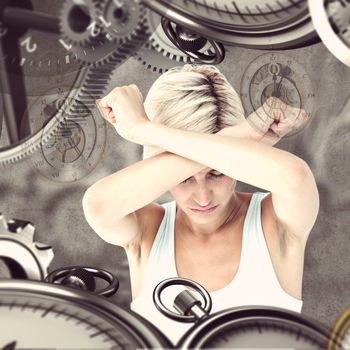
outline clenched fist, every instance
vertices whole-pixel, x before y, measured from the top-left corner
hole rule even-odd
[[[146,124],[150,122],[145,112],[142,95],[135,83],[127,86],[117,87],[113,89],[110,93],[101,99],[96,101],[96,103],[104,118],[113,125],[120,136],[129,141],[144,145],[142,136],[144,133],[144,128]]]
[[[282,138],[289,133],[300,128],[308,121],[308,115],[305,110],[288,105],[281,100],[275,97],[270,97],[261,107],[247,117],[248,122],[250,122],[252,126],[256,128],[258,132],[265,134],[269,131],[272,131],[276,137]]]

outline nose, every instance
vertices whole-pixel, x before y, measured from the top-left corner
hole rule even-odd
[[[193,198],[196,203],[200,206],[204,207],[209,205],[212,199],[212,190],[204,183],[198,183],[193,193]]]

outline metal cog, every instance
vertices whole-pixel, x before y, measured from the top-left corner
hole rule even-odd
[[[148,22],[150,26],[150,31],[153,33],[146,44],[133,56],[149,69],[153,71],[161,74],[176,66],[194,62],[196,61],[178,49],[168,38],[164,32],[161,25],[161,18],[157,13],[150,11],[148,15]],[[210,45],[208,42],[201,51],[206,53],[210,52]]]
[[[51,246],[37,242],[33,242],[34,232],[35,229],[33,224],[27,221],[15,219],[7,221],[5,217],[0,213],[0,256],[8,267],[13,278],[37,280],[44,280],[44,279],[48,273],[48,268],[54,256]]]
[[[338,30],[338,34],[345,43],[350,46],[350,5],[344,5],[338,1],[331,1],[327,6],[327,12],[329,16],[331,21],[334,23]]]
[[[60,19],[59,24],[63,39],[68,43],[77,46],[90,45],[94,45],[105,38],[106,34],[103,27],[100,22],[95,20],[99,6],[99,2],[92,0],[85,0],[80,2],[72,0],[66,0],[61,9]]]
[[[95,66],[114,65],[119,64],[122,55],[124,60],[126,59],[136,52],[147,40],[151,34],[148,23],[147,17],[148,9],[141,5],[137,5],[134,12],[130,12],[128,17],[132,26],[128,26],[128,32],[121,35],[117,38],[113,38],[110,34],[104,36],[92,44],[76,45],[71,48],[73,50],[78,60],[86,64]],[[102,19],[103,10],[101,1],[95,0],[94,1],[99,3],[99,6],[95,6],[96,10],[95,21],[99,21],[101,25],[106,23],[106,19]],[[106,27],[103,30],[107,34]]]
[[[144,65],[148,69],[154,72],[161,74],[176,66],[183,65],[192,62],[185,59],[187,61],[181,61],[181,56],[179,61],[172,60],[167,57],[163,55],[154,48],[151,43],[146,43],[134,56],[134,58]]]
[[[136,52],[148,39],[150,35],[149,27],[146,16],[143,20],[139,22],[131,35],[129,40],[121,44],[116,46],[112,40],[107,40],[108,46],[104,45],[104,41],[99,47],[89,46],[72,45],[71,49],[79,61],[85,63],[85,67],[81,68],[78,78],[74,85],[78,87],[76,92],[71,98],[82,102],[90,108],[95,107],[95,100],[103,96],[105,89],[109,83],[113,72],[120,64],[124,62]],[[58,127],[68,120],[73,120],[79,117],[79,105],[74,102],[57,111],[56,115],[46,124],[45,128],[41,129],[27,141],[20,145],[9,149],[1,153],[0,158],[0,165],[5,165],[16,162],[28,156],[41,147],[42,144],[49,142],[56,133]]]
[[[111,39],[116,43],[123,43],[131,39],[135,29],[141,23],[145,21],[146,13],[146,8],[135,0],[103,0],[99,10],[98,17],[103,24]]]
[[[161,16],[154,12],[150,12],[148,18],[151,28],[152,34],[149,40],[150,43],[153,48],[164,56],[172,60],[179,62],[183,62],[190,63],[195,60],[191,58],[174,46],[174,45],[168,38],[164,32],[161,25]]]

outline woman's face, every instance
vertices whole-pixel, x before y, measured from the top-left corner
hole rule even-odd
[[[176,201],[178,206],[182,210],[195,222],[202,223],[210,221],[225,211],[230,200],[236,184],[235,180],[213,169],[206,168],[172,188],[170,191]]]

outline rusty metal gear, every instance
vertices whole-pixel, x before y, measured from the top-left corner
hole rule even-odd
[[[5,217],[0,213],[0,256],[7,266],[13,278],[37,280],[43,280],[48,273],[48,268],[53,258],[53,252],[51,246],[37,242],[33,242],[34,232],[35,229],[33,224],[27,221],[15,219],[7,221]]]

